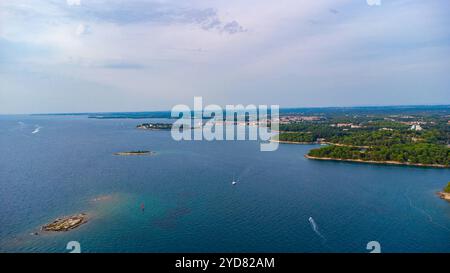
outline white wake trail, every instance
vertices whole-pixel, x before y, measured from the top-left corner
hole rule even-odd
[[[308,221],[310,222],[311,226],[311,227],[315,233],[325,241],[326,241],[326,239],[320,232],[318,226],[312,217],[309,217]]]
[[[40,129],[43,127],[37,126],[36,126],[35,130],[31,133],[34,134],[41,132],[40,131]]]
[[[423,209],[418,207],[415,205],[413,203],[411,199],[408,195],[408,190],[406,190],[404,194],[405,198],[408,200],[409,204],[410,207],[416,210],[422,214],[427,217],[428,221],[432,224],[436,226],[444,229],[448,231],[450,231],[450,229],[446,226],[439,223],[435,222],[432,216]]]

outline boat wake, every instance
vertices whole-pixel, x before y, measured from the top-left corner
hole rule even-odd
[[[321,237],[324,242],[326,241],[326,239],[320,232],[318,226],[312,217],[309,217],[308,221],[310,222],[311,227],[316,234],[320,237]]]
[[[35,129],[32,133],[32,134],[36,134],[40,132],[40,129],[43,128],[37,125]]]
[[[240,181],[242,177],[248,176],[249,172],[250,172],[251,168],[250,166],[247,166],[237,177],[233,176],[232,185],[236,185]]]
[[[450,231],[450,228],[434,221],[433,217],[427,212],[425,210],[414,205],[411,199],[408,195],[408,189],[404,194],[405,198],[408,200],[409,204],[409,206],[422,214],[427,217],[428,221],[432,224],[436,226],[444,229],[448,231]]]

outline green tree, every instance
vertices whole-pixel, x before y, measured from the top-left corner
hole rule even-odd
[[[450,181],[444,189],[444,192],[449,193],[450,193]]]

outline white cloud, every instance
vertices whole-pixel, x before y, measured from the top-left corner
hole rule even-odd
[[[83,35],[87,33],[87,27],[83,24],[79,24],[76,29],[75,33],[78,37],[79,36]]]
[[[81,0],[67,0],[66,3],[67,1],[67,5],[72,6],[80,6],[81,4]]]
[[[366,0],[367,4],[370,6],[380,6],[381,4],[381,0]]]

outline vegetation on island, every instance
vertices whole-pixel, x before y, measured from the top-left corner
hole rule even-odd
[[[437,193],[440,198],[450,202],[450,181],[445,188],[444,187],[443,191]]]
[[[299,132],[295,133],[287,132],[281,132],[274,140],[285,142],[290,142],[307,143],[311,143],[315,142],[317,138],[314,138],[313,134],[312,134],[308,132]]]
[[[376,146],[368,148],[363,148],[331,145],[311,150],[307,155],[311,157],[327,158],[368,161],[381,161],[386,162],[391,161],[408,164],[437,165],[450,166],[450,155],[449,150],[446,146],[424,143],[417,144],[397,144],[390,146]]]
[[[446,193],[449,193],[450,195],[450,181],[445,188],[442,190]]]

